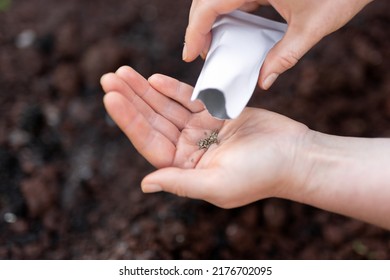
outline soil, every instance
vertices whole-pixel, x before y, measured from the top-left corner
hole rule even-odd
[[[266,199],[238,209],[223,210],[204,202],[181,198],[168,194],[144,195],[139,188],[141,179],[154,169],[136,151],[107,115],[102,104],[103,93],[99,85],[99,76],[122,65],[130,65],[147,77],[156,72],[164,73],[194,85],[202,65],[201,59],[188,65],[180,60],[190,1],[158,0],[105,1],[101,0],[14,0],[1,2],[0,17],[0,259],[390,259],[390,233],[375,226],[294,202],[276,199]],[[250,104],[276,111],[304,123],[313,129],[332,134],[365,137],[390,137],[390,36],[390,1],[375,1],[345,27],[321,41],[294,68],[283,74],[268,93],[257,90]],[[277,17],[273,11],[265,8],[262,13],[272,18]]]

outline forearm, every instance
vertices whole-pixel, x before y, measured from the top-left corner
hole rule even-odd
[[[333,136],[315,132],[310,132],[311,144],[303,157],[309,170],[305,176],[299,192],[290,192],[290,198],[297,201],[327,210],[352,217],[390,229],[390,139],[377,138],[373,139],[346,137]]]

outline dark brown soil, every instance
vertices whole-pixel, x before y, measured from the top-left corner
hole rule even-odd
[[[274,199],[267,199],[238,209],[223,210],[203,202],[180,198],[167,194],[143,195],[139,187],[141,178],[153,169],[135,150],[106,114],[102,104],[103,93],[99,86],[99,76],[124,64],[130,65],[146,76],[156,72],[164,73],[192,84],[196,81],[202,62],[187,64],[181,62],[181,53],[190,0],[119,0],[110,1],[96,0],[13,0],[11,6],[0,13],[0,259],[279,259],[390,259],[390,233],[374,226],[297,203]],[[251,102],[253,106],[263,107],[279,112],[304,123],[313,129],[332,134],[367,137],[390,137],[390,1],[375,1],[343,29],[326,38],[305,56],[296,67],[283,75],[269,93],[257,92]]]

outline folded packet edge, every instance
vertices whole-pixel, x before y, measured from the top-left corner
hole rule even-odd
[[[264,17],[253,14],[238,10],[237,10],[223,16],[228,16],[257,25],[273,30],[283,32],[283,33],[287,31],[288,24],[265,18]]]

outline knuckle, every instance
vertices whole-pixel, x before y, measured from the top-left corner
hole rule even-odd
[[[283,55],[279,56],[278,59],[279,62],[281,66],[285,69],[289,69],[296,65],[299,60],[300,56],[295,52],[294,51],[290,51]]]
[[[234,203],[233,203],[229,200],[227,201],[220,201],[215,203],[213,203],[217,206],[223,209],[231,209],[235,207]]]
[[[180,197],[187,197],[187,194],[184,188],[182,188],[180,184],[178,182],[174,181],[172,183],[171,181],[169,188],[169,192],[170,192]]]

